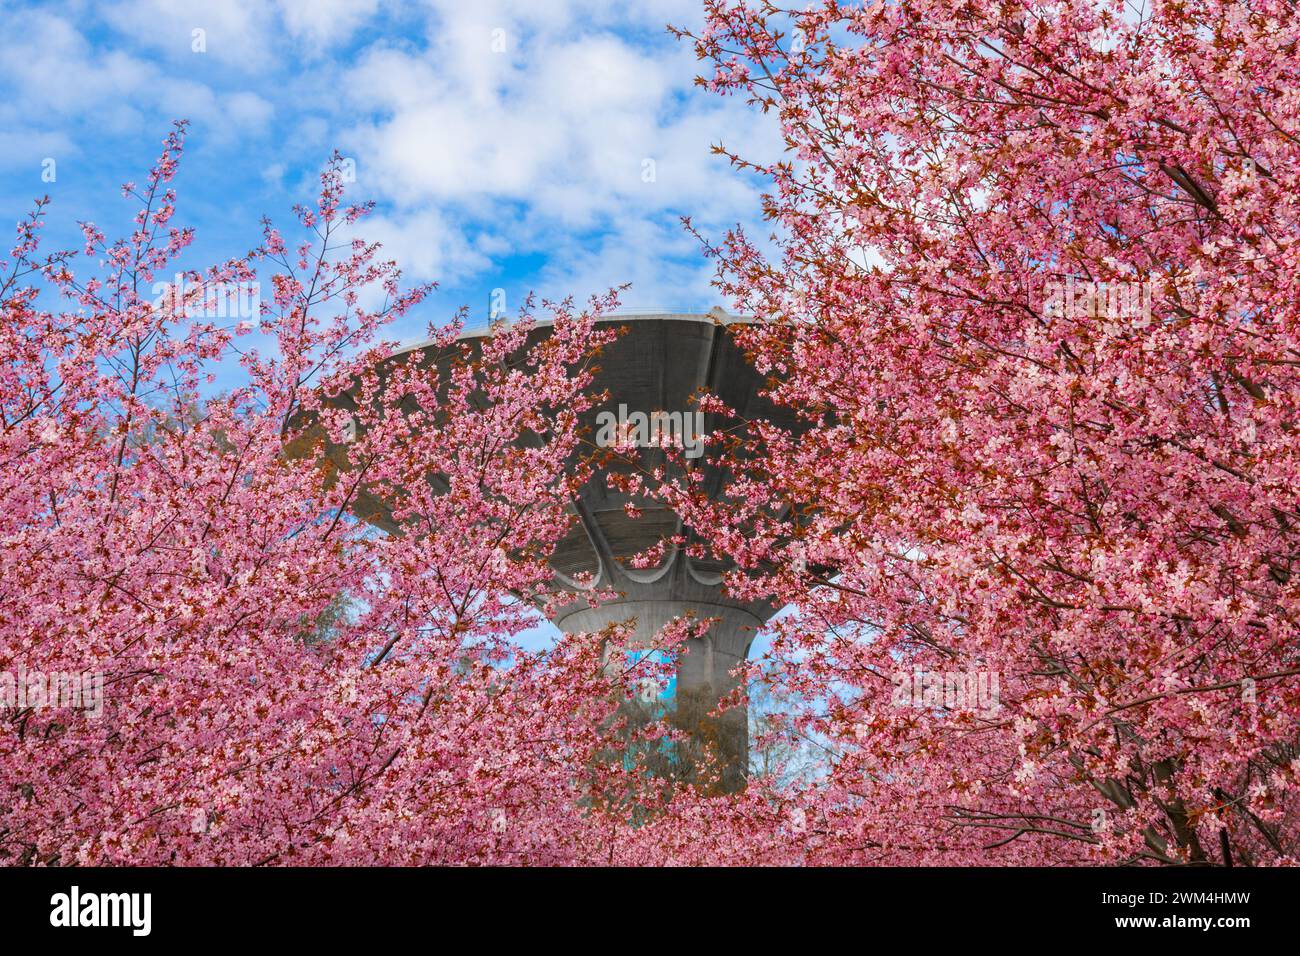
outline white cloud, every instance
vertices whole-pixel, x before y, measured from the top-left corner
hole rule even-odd
[[[468,237],[466,232],[435,209],[429,208],[410,213],[380,214],[367,217],[357,226],[356,233],[368,241],[379,241],[382,245],[381,258],[392,259],[418,279],[476,274],[491,265],[493,255],[503,251],[502,244],[487,234],[476,239]]]
[[[188,0],[183,4],[170,0],[120,0],[98,9],[99,15],[115,29],[142,47],[153,50],[172,60],[183,60],[197,67],[202,65],[198,57],[207,57],[243,71],[254,71],[266,68],[273,62],[272,45],[279,32],[276,28],[273,6],[251,0]],[[195,52],[195,30],[201,30],[203,52]]]
[[[63,115],[78,114],[109,104],[120,104],[129,101],[148,84],[153,72],[148,65],[120,52],[94,50],[77,29],[65,19],[38,11],[24,10],[6,14],[6,29],[0,40],[0,71],[9,78],[15,89],[13,106],[21,106],[30,118],[44,110]]]
[[[304,40],[317,52],[337,43],[344,42],[361,26],[379,11],[379,0],[279,0],[279,7],[284,23],[291,35]]]
[[[688,50],[664,45],[649,51],[603,25],[645,17],[644,7],[578,3],[457,5],[435,3],[424,47],[408,43],[371,47],[341,83],[349,107],[371,116],[344,134],[347,154],[357,156],[361,192],[377,194],[408,213],[437,208],[448,226],[471,221],[497,233],[512,254],[540,252],[567,265],[546,270],[546,283],[571,280],[582,294],[631,280],[639,284],[634,296],[708,299],[708,266],[699,261],[696,241],[684,233],[675,216],[687,212],[702,223],[726,226],[758,209],[757,191],[734,175],[709,147],[722,140],[757,158],[773,158],[781,147],[775,126],[734,102],[688,95],[697,66]],[[504,30],[505,52],[493,52],[493,30]],[[669,263],[675,255],[693,260],[689,267]]]
[[[117,132],[146,132],[154,139],[165,129],[160,125],[145,129],[146,114],[164,113],[168,119],[185,117],[215,133],[214,139],[264,130],[274,114],[274,107],[267,99],[251,91],[218,92],[202,82],[164,70],[158,64],[122,51],[91,44],[71,20],[37,10],[15,11],[6,21],[11,30],[0,38],[0,68],[14,86],[13,98],[4,111],[13,125],[15,114],[22,113],[20,122],[35,123],[54,113],[65,128],[77,120],[89,121],[97,131],[107,129]],[[61,132],[66,143],[75,144],[76,140]]]
[[[47,158],[59,159],[77,155],[80,151],[72,139],[64,133],[6,129],[0,132],[0,167],[7,170],[24,169],[29,170],[32,184],[36,184],[41,171],[40,163]]]

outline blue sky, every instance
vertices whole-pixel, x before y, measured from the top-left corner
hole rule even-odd
[[[718,141],[756,158],[773,158],[781,147],[772,121],[692,85],[702,65],[664,30],[667,23],[696,27],[701,17],[698,0],[396,3],[385,0],[227,0],[221,3],[144,0],[18,4],[0,1],[0,214],[14,222],[45,192],[54,200],[46,233],[52,244],[77,245],[76,219],[92,219],[112,237],[125,233],[129,208],[117,191],[121,182],[142,180],[173,118],[192,122],[178,187],[180,219],[197,227],[199,240],[184,265],[197,267],[244,252],[258,242],[261,215],[290,226],[290,207],[313,196],[320,167],[335,147],[356,163],[355,197],[379,203],[361,234],[381,241],[412,280],[438,280],[440,289],[390,336],[412,341],[465,304],[484,319],[492,289],[503,289],[511,313],[526,292],[579,298],[630,281],[629,308],[705,311],[723,302],[709,284],[711,269],[678,219],[688,213],[712,236],[736,222],[757,223],[759,188],[708,151]],[[57,179],[41,181],[51,158]]]

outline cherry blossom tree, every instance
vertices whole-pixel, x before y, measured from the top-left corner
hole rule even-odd
[[[685,35],[714,69],[702,82],[778,118],[790,153],[781,164],[758,165],[718,147],[739,168],[771,183],[764,210],[779,230],[768,245],[738,229],[713,246],[720,283],[741,310],[767,319],[741,333],[778,401],[807,413],[807,431],[794,436],[757,421],[742,456],[715,448],[740,474],[726,502],[696,500],[688,485],[669,490],[688,523],[746,566],[732,586],[788,600],[796,610],[774,625],[773,684],[812,703],[796,719],[835,750],[828,778],[795,799],[805,858],[829,862],[949,863],[1192,862],[1241,865],[1296,862],[1300,695],[1296,584],[1300,295],[1296,277],[1298,144],[1294,104],[1300,73],[1296,12],[1288,3],[879,2],[785,10],[773,4],[709,0],[705,30]]]
[[[603,635],[567,638],[546,654],[523,653],[511,638],[536,622],[550,576],[544,557],[571,519],[566,510],[583,467],[574,467],[574,417],[590,400],[582,367],[601,340],[591,323],[609,299],[580,314],[564,303],[550,309],[555,331],[536,347],[525,347],[531,314],[491,339],[480,355],[459,355],[459,321],[430,332],[455,362],[430,368],[381,366],[396,345],[379,339],[384,324],[420,303],[429,287],[401,290],[397,269],[353,233],[369,207],[344,205],[338,157],[325,170],[317,204],[296,211],[301,239],[292,242],[267,222],[254,252],[153,293],[194,236],[173,223],[184,124],[174,129],[144,186],[123,188],[137,208],[129,237],[115,242],[86,222],[84,252],[39,253],[44,203],[21,226],[0,293],[0,463],[0,667],[10,678],[0,720],[0,853],[9,864],[580,862],[604,827],[598,799],[637,770],[598,756],[621,746],[611,714],[633,676],[600,666]],[[269,292],[252,321],[226,322],[206,318],[226,291],[270,273]],[[247,381],[222,396],[204,390],[220,362],[240,364]],[[387,392],[348,413],[323,401],[349,387]],[[383,501],[401,532],[381,535],[365,521],[364,502]],[[80,697],[59,690],[66,675],[94,675]]]

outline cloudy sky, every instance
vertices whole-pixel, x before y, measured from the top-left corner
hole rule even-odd
[[[709,152],[717,141],[759,159],[774,157],[780,145],[769,120],[692,85],[702,67],[664,25],[698,26],[700,0],[557,0],[390,2],[386,0],[262,0],[9,3],[0,2],[0,214],[14,222],[45,192],[55,200],[47,232],[54,241],[73,242],[75,221],[89,218],[114,237],[125,231],[129,209],[116,187],[142,179],[173,117],[192,123],[180,177],[180,217],[200,230],[193,267],[239,254],[256,244],[262,214],[288,226],[291,206],[312,196],[320,167],[335,147],[356,163],[355,197],[375,199],[379,210],[362,234],[382,241],[412,279],[439,281],[440,291],[392,336],[407,339],[466,304],[482,319],[493,289],[504,289],[511,312],[525,292],[583,297],[631,281],[626,307],[705,311],[720,303],[696,240],[685,233],[678,218],[688,213],[710,234],[757,220],[758,188]],[[55,180],[41,180],[52,159]]]

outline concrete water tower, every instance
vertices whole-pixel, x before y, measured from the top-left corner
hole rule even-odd
[[[746,657],[756,632],[779,608],[771,604],[733,599],[722,585],[725,561],[688,556],[681,548],[668,547],[657,567],[635,569],[630,561],[670,536],[691,535],[673,512],[651,499],[636,499],[611,488],[607,480],[611,471],[654,468],[668,460],[663,449],[651,441],[629,448],[625,440],[643,426],[672,425],[687,445],[684,466],[700,470],[703,490],[717,498],[726,494],[727,477],[694,448],[701,427],[705,435],[760,417],[793,428],[794,414],[761,398],[762,379],[737,346],[728,326],[747,321],[716,310],[707,314],[663,313],[613,316],[600,321],[596,327],[625,330],[601,351],[592,389],[609,397],[588,411],[581,422],[595,441],[612,423],[629,428],[607,465],[596,472],[572,503],[576,521],[550,557],[558,588],[574,592],[574,600],[555,612],[552,621],[562,632],[595,632],[612,623],[635,619],[635,638],[647,639],[672,618],[687,614],[715,620],[705,636],[689,641],[678,667],[672,720],[721,757],[724,790],[743,787],[748,758],[747,714],[743,708],[731,708],[719,720],[706,717],[737,683],[731,672]],[[396,353],[390,361],[437,365],[449,359],[444,348],[419,344]],[[738,412],[739,420],[725,420],[711,413],[697,415],[696,397],[707,390]],[[593,608],[582,591],[613,590],[618,596]],[[541,324],[530,333],[528,347],[550,334],[550,327]],[[460,339],[475,350],[485,336],[468,334]],[[640,517],[630,519],[624,506],[635,504]],[[385,524],[372,507],[366,519]]]

